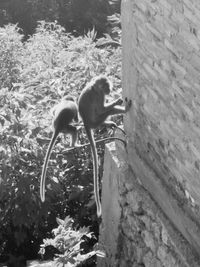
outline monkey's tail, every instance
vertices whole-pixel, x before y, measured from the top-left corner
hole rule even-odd
[[[46,173],[48,164],[52,149],[54,145],[58,135],[58,132],[56,131],[55,130],[53,134],[47,150],[45,158],[43,167],[42,172],[40,183],[40,197],[42,202],[46,201],[45,200],[45,189]]]
[[[93,174],[94,192],[97,209],[97,216],[100,217],[102,212],[101,209],[101,205],[99,193],[99,180],[98,163],[98,158],[96,146],[93,133],[92,130],[85,127],[87,135],[91,145],[91,149],[93,161]]]

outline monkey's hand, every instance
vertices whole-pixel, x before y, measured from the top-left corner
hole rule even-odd
[[[122,105],[123,103],[123,99],[122,98],[118,98],[115,103],[115,105]]]
[[[127,100],[129,99],[125,98],[125,104],[126,102],[125,107],[126,112],[128,112],[130,109],[132,105],[132,100]]]

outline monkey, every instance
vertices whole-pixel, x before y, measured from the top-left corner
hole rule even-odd
[[[73,97],[71,96],[65,96],[61,101],[55,108],[54,112],[53,125],[53,133],[47,150],[46,154],[42,171],[41,179],[40,184],[40,196],[43,203],[45,200],[45,188],[46,172],[52,149],[59,134],[60,133],[66,133],[71,135],[70,146],[77,146],[77,128],[72,124],[73,120],[74,122],[78,122],[78,107]]]
[[[95,129],[106,121],[107,117],[111,115],[120,114],[126,113],[130,108],[131,102],[126,100],[126,106],[121,106],[124,101],[120,98],[110,103],[105,104],[105,96],[110,94],[112,86],[110,80],[105,76],[98,76],[90,81],[85,87],[80,94],[78,101],[78,108],[79,114],[82,119],[89,142],[91,146],[92,157],[93,161],[93,174],[94,190],[95,200],[97,208],[97,216],[100,217],[101,215],[101,205],[99,193],[98,174],[98,159],[97,150],[94,138],[93,129]]]

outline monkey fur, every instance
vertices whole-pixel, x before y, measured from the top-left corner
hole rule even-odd
[[[93,161],[93,172],[94,188],[94,192],[97,209],[97,216],[100,217],[101,215],[101,205],[99,193],[98,172],[98,159],[97,150],[93,134],[93,130],[105,122],[108,116],[117,114],[121,114],[126,113],[129,109],[131,105],[131,101],[127,101],[126,106],[121,106],[124,101],[120,98],[110,103],[106,104],[105,101],[105,96],[110,94],[111,88],[111,84],[109,80],[106,76],[98,76],[88,83],[82,91],[79,97],[78,103],[78,107],[79,113],[83,121],[85,128],[86,133],[90,143]]]
[[[55,108],[54,112],[53,127],[53,133],[46,154],[42,171],[41,179],[40,184],[40,196],[43,203],[45,200],[45,188],[46,174],[47,168],[51,153],[52,150],[59,133],[66,133],[71,135],[71,146],[76,146],[77,136],[77,131],[76,127],[71,124],[74,121],[78,122],[78,108],[76,103],[72,96],[65,96],[61,101]]]

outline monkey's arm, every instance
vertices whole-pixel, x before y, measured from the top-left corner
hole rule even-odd
[[[111,110],[111,109],[117,105],[121,105],[123,103],[123,99],[121,98],[119,98],[109,103],[106,103],[104,106],[105,111]]]
[[[119,99],[115,101],[115,104],[116,105],[112,106],[114,102],[110,103],[112,104],[108,106],[99,114],[99,120],[101,120],[101,118],[105,118],[111,115],[122,114],[123,114],[129,111],[130,108],[132,104],[132,102],[130,99],[128,102],[127,98],[125,99],[126,105],[124,106],[120,106],[119,103],[121,103],[122,99],[119,98]]]

